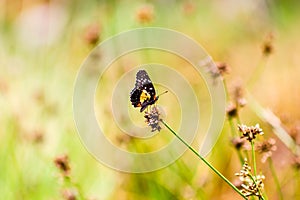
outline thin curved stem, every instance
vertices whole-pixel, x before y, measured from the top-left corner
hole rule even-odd
[[[277,190],[279,194],[279,199],[282,200],[283,200],[283,196],[280,185],[279,180],[276,173],[273,162],[271,158],[268,159],[269,165],[269,167],[271,171],[273,177],[277,188]]]
[[[252,155],[252,159],[254,174],[254,176],[257,176],[256,163],[255,151],[254,146],[254,142],[252,139],[251,143]]]
[[[241,196],[245,199],[247,199],[247,197],[242,194],[240,190],[236,187],[224,176],[215,168],[203,157],[191,146],[176,133],[169,125],[162,120],[161,121],[167,129],[171,132],[184,144],[199,158],[212,170],[222,179],[232,188]]]

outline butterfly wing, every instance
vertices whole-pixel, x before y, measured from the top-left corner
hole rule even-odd
[[[140,97],[142,93],[142,90],[135,88],[131,91],[130,96],[130,100],[133,106],[136,107],[141,107]]]
[[[133,106],[136,107],[143,107],[141,108],[141,112],[149,105],[154,104],[157,99],[156,98],[156,93],[153,85],[146,71],[144,70],[139,70],[137,73],[136,77],[136,81],[134,89],[131,91],[130,96],[130,100]]]

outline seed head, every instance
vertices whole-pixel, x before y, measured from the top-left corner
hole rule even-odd
[[[45,138],[45,135],[43,131],[41,130],[34,130],[31,136],[32,143],[33,142],[37,144],[39,144],[43,142]]]
[[[233,89],[232,94],[233,92],[233,97],[236,104],[236,106],[240,107],[244,107],[247,103],[247,101],[244,97],[244,90],[241,83],[237,82],[239,83],[236,83]]]
[[[144,117],[145,117],[145,121],[147,124],[147,125],[151,127],[151,131],[153,132],[157,130],[160,131],[161,129],[160,124],[159,126],[160,118],[160,114],[158,108],[155,106],[153,106],[150,111],[151,112],[146,111]]]
[[[276,151],[277,150],[277,146],[275,145],[276,141],[275,139],[271,138],[269,139],[264,141],[256,144],[256,150],[260,153],[262,154],[261,162],[264,163],[265,163],[268,158],[272,156],[272,152]]]
[[[230,69],[227,63],[221,62],[216,62],[215,65],[208,65],[208,71],[212,76],[215,79],[221,77],[222,79],[224,75],[230,71]]]
[[[265,56],[269,56],[273,51],[273,46],[271,42],[265,42],[263,45],[263,53]]]
[[[256,138],[256,135],[262,135],[264,134],[262,130],[259,125],[259,124],[254,125],[256,126],[251,126],[249,127],[245,125],[241,124],[243,125],[238,125],[238,128],[241,133],[242,133],[242,137],[240,138],[245,138],[250,142]]]
[[[298,121],[298,123],[294,125],[290,128],[288,132],[289,132],[289,133],[293,139],[297,144],[300,144],[300,124]]]
[[[230,102],[226,109],[227,114],[229,118],[231,118],[236,117],[238,112],[237,107],[235,104]]]
[[[300,156],[299,155],[295,155],[293,161],[293,163],[292,164],[295,169],[300,170]]]
[[[247,146],[245,138],[236,137],[231,139],[231,144],[236,148],[234,149],[241,150],[239,149],[249,150],[249,147]]]
[[[263,181],[265,178],[265,176],[263,175],[253,176],[254,181],[250,178],[246,179],[248,180],[243,183],[245,184],[242,184],[242,188],[241,192],[246,196],[253,196],[262,197],[261,191],[264,187]]]
[[[138,9],[136,15],[137,20],[141,23],[149,23],[153,20],[154,16],[154,10],[152,5],[144,5]]]
[[[216,65],[218,70],[221,75],[222,75],[226,74],[230,72],[230,68],[228,64],[224,62],[216,62]]]
[[[262,195],[261,191],[264,187],[263,181],[265,178],[265,176],[264,175],[252,176],[251,172],[251,168],[248,164],[247,159],[246,158],[242,168],[239,173],[234,174],[239,177],[240,183],[240,191],[246,196],[256,196],[261,197]]]
[[[67,155],[66,154],[64,155],[59,156],[54,159],[54,162],[57,168],[61,171],[63,176],[69,176],[70,172],[70,170],[69,159]]]
[[[245,159],[242,168],[239,173],[235,173],[236,177],[237,175],[241,181],[244,181],[249,175],[251,171],[251,167],[249,165],[247,161],[247,159]]]
[[[262,50],[264,56],[268,56],[273,53],[274,49],[273,44],[272,45],[273,41],[274,38],[272,34],[269,34],[266,38],[264,42],[263,41]]]
[[[78,193],[76,189],[66,189],[62,191],[62,195],[65,200],[76,200],[78,195]]]
[[[193,14],[196,10],[196,4],[194,2],[190,1],[185,1],[185,3],[183,5],[183,10],[184,14],[188,15]]]
[[[98,24],[96,23],[92,24],[90,24],[86,29],[84,33],[84,39],[88,44],[92,45],[96,45],[100,38],[101,29],[100,28]]]

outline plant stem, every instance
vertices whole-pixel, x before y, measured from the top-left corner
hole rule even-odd
[[[254,176],[257,176],[256,164],[255,151],[254,146],[254,142],[252,139],[251,143],[252,153],[252,160],[253,164]]]
[[[243,165],[244,160],[241,150],[239,149],[240,150],[236,150],[240,161],[241,165]]]
[[[247,83],[247,88],[252,89],[254,85],[261,76],[264,70],[267,65],[267,59],[268,61],[267,57],[263,56],[262,56],[256,67],[253,72],[251,77],[249,79]]]
[[[232,136],[232,137],[237,136],[236,129],[235,129],[233,121],[231,117],[228,117],[228,120],[230,125]]]
[[[295,191],[294,189],[294,199],[295,199],[300,196],[299,189],[298,189],[300,185],[300,183],[299,170],[294,168],[294,178],[295,176],[294,182],[295,186],[294,187]]]
[[[235,125],[233,119],[235,118],[232,116],[228,116],[230,115],[227,116],[228,120],[231,130],[232,137],[239,136],[239,135],[236,131]],[[226,81],[224,78],[223,82],[224,86],[227,99],[228,102],[230,102],[230,96],[227,84],[226,85]],[[244,160],[241,152],[240,149],[236,149],[239,159],[242,165],[243,165]],[[240,120],[238,112],[238,108],[237,109],[236,107],[237,111],[236,117],[235,115],[238,124],[242,124],[240,122]],[[238,105],[237,103],[236,101],[236,105]]]
[[[216,169],[203,157],[191,146],[176,133],[169,125],[162,120],[161,121],[170,132],[171,132],[184,144],[198,157],[212,170],[221,178],[231,187],[241,196],[245,199],[247,199],[248,198],[244,196],[238,188],[237,188],[224,176]]]
[[[255,178],[257,177],[256,161],[255,153],[254,144],[254,140],[251,140],[252,156],[253,169]],[[256,178],[255,180],[251,174],[252,181],[256,184]],[[262,196],[261,196],[258,198],[263,200],[266,199]]]
[[[277,188],[277,190],[279,194],[279,199],[283,200],[283,196],[280,185],[276,172],[274,166],[273,162],[271,158],[268,159],[269,165],[269,167],[271,171],[273,177]]]
[[[230,125],[232,136],[233,137],[237,136],[237,135],[236,131],[234,127],[234,123],[231,117],[228,117],[228,120]],[[235,147],[235,149],[238,155],[240,161],[243,166],[244,159],[242,155],[242,153],[240,149],[236,149]]]
[[[225,78],[224,80],[223,78],[223,83],[225,91],[226,97],[227,102],[230,101],[230,97],[228,88],[226,82]]]
[[[241,122],[239,114],[239,108],[241,107],[237,106],[237,112],[236,119],[238,124],[241,124]],[[238,105],[238,103],[235,104]]]
[[[71,178],[72,177],[66,176],[64,178],[64,183],[66,187],[67,185],[67,188],[71,188],[73,187],[77,190],[78,194],[78,198],[82,200],[84,200],[85,199],[82,191],[80,186],[79,185],[79,184],[73,182]]]

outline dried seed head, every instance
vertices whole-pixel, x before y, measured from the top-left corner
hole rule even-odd
[[[251,171],[251,167],[249,165],[247,161],[247,159],[245,159],[242,168],[239,173],[235,173],[236,177],[237,175],[241,181],[244,181],[249,175]]]
[[[248,101],[244,98],[240,98],[240,100],[239,98],[237,102],[240,107],[242,107],[246,106],[247,102]]]
[[[244,90],[241,83],[239,82],[237,83],[236,83],[234,87],[232,92],[233,94],[233,98],[236,104],[236,106],[243,107],[247,104],[247,102],[245,98],[244,97]]]
[[[236,101],[241,98],[243,98],[243,94],[244,92],[242,86],[242,85],[239,81],[237,84],[236,82],[233,88],[233,94],[234,98]]]
[[[273,44],[273,40],[274,38],[272,34],[271,34],[267,35],[267,36],[264,42],[263,41],[262,49],[263,55],[268,56],[273,53],[274,49]]]
[[[253,196],[262,197],[261,191],[264,187],[263,181],[265,178],[265,176],[263,175],[253,176],[254,182],[250,177],[243,185],[242,183],[242,188],[241,192],[246,196]]]
[[[243,125],[238,125],[238,128],[239,130],[242,134],[242,138],[245,138],[250,142],[256,138],[256,135],[262,135],[264,134],[262,130],[259,125],[259,124],[254,125],[256,126],[251,126],[249,127],[245,125],[241,124]]]
[[[183,5],[183,10],[184,14],[189,15],[194,13],[196,9],[196,4],[194,2],[190,1],[185,1]]]
[[[220,74],[222,75],[226,74],[230,72],[230,68],[228,64],[224,62],[216,62],[217,69],[218,69]]]
[[[144,5],[137,10],[136,15],[137,20],[141,23],[149,23],[153,20],[154,16],[154,10],[153,6],[148,4],[149,5]]]
[[[230,102],[226,109],[226,112],[229,118],[232,118],[237,116],[237,108],[235,104],[231,102]]]
[[[88,44],[92,45],[96,45],[100,38],[100,33],[101,31],[99,25],[96,23],[92,24],[90,24],[86,29],[84,33],[84,39]]]
[[[65,154],[66,155],[59,156],[54,159],[54,162],[57,168],[61,171],[63,176],[69,176],[70,172],[70,170],[69,159],[67,155]]]
[[[265,176],[264,175],[252,176],[251,173],[251,168],[248,164],[246,158],[242,168],[239,173],[234,174],[239,177],[240,183],[239,187],[241,192],[246,196],[256,196],[261,197],[262,195],[261,191],[264,187],[263,181],[265,178]]]
[[[232,97],[233,97],[231,102],[229,104],[226,109],[227,114],[229,118],[233,118],[238,116],[238,112],[240,108],[244,107],[247,103],[246,99],[243,96],[243,91],[241,85],[242,84],[236,84],[231,91]]]
[[[300,144],[300,124],[298,121],[297,124],[293,125],[289,130],[289,133],[294,140],[297,144]]]
[[[160,118],[160,114],[158,108],[155,106],[153,106],[150,111],[151,112],[146,111],[144,117],[145,117],[145,121],[147,124],[147,125],[151,127],[151,131],[153,132],[157,130],[160,131],[161,129],[160,124],[159,126]]]
[[[62,191],[62,195],[65,200],[76,200],[78,195],[78,193],[76,189],[66,189]]]
[[[236,138],[232,138],[231,141],[232,145],[238,150],[242,149],[247,150],[249,150],[249,147],[247,146],[245,138],[235,137]]]
[[[300,156],[299,155],[295,155],[293,159],[293,163],[292,164],[295,169],[300,170]]]
[[[263,53],[265,56],[269,56],[273,51],[273,46],[271,42],[265,42],[263,45]]]
[[[277,150],[277,146],[275,145],[276,141],[275,139],[271,138],[269,139],[264,141],[256,144],[256,146],[255,146],[257,151],[262,154],[262,158],[261,159],[262,163],[265,163],[268,158],[272,156],[272,152]]]
[[[36,143],[37,144],[42,143],[44,141],[45,137],[45,133],[41,130],[34,130],[32,134],[31,133],[31,138],[32,142]]]
[[[215,62],[215,64],[211,64],[210,62],[208,66],[207,64],[208,69],[207,69],[210,74],[211,74],[214,79],[219,78],[219,77],[223,78],[224,74],[229,72],[230,70],[229,66],[226,63],[222,62]],[[204,63],[203,65],[206,64],[208,63]]]

